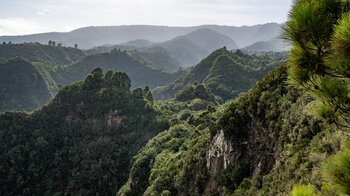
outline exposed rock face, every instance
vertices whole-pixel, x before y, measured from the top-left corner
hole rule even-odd
[[[230,165],[235,157],[233,153],[233,148],[231,142],[226,140],[225,138],[224,131],[220,130],[213,138],[210,145],[209,149],[207,153],[207,168],[209,169],[210,173],[214,175],[222,169],[226,169],[228,165]]]
[[[222,173],[228,172],[233,176],[242,175],[242,179],[234,179],[238,181],[232,181],[235,185],[237,187],[245,177],[254,177],[266,173],[271,170],[275,162],[275,154],[273,150],[273,138],[270,137],[270,131],[266,129],[258,118],[251,116],[250,121],[246,126],[248,134],[244,136],[232,138],[224,133],[226,132],[222,129],[216,133],[216,134],[212,139],[206,155],[207,162],[207,167],[211,174],[215,178],[211,178],[212,182],[206,186],[211,190],[221,190],[218,192],[222,193],[224,186],[216,178],[221,176]]]
[[[120,117],[119,113],[117,109],[112,110],[112,108],[106,116],[107,116],[107,124],[108,126],[117,125],[121,124],[122,120],[126,118],[126,116],[125,115],[121,116]]]
[[[275,154],[272,152],[271,139],[273,139],[269,137],[269,131],[264,128],[261,123],[258,119],[252,118],[251,122],[246,126],[249,127],[250,133],[247,138],[240,138],[236,141],[232,141],[225,135],[224,130],[218,131],[216,135],[212,139],[209,148],[207,152],[207,167],[212,175],[215,175],[228,168],[237,164],[241,161],[246,157],[252,157],[249,159],[254,160],[246,167],[250,167],[251,173],[253,175],[258,175],[271,169],[274,163],[275,158]]]

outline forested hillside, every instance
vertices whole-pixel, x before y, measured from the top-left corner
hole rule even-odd
[[[0,59],[14,58],[20,56],[25,58],[32,62],[39,62],[44,63],[51,66],[62,66],[67,65],[80,60],[86,56],[86,54],[84,51],[70,47],[65,47],[54,44],[50,42],[51,45],[43,45],[38,43],[14,44],[3,43],[0,47]]]
[[[165,99],[174,97],[178,91],[187,85],[196,81],[201,83],[213,92],[217,96],[218,96],[224,101],[237,97],[240,93],[248,90],[253,87],[258,80],[268,72],[281,64],[286,59],[286,55],[282,53],[266,53],[258,55],[249,55],[244,53],[239,50],[235,52],[229,52],[226,48],[222,48],[211,53],[208,57],[204,59],[187,73],[170,84],[166,86],[157,88],[154,93],[156,99]]]
[[[68,38],[85,43],[84,47],[107,44],[87,51],[59,46],[52,43],[48,46],[39,44],[3,44],[0,49],[0,123],[0,195],[64,195],[173,196],[177,195],[282,196],[338,196],[350,195],[350,40],[350,5],[349,1],[325,0],[295,0],[284,26],[281,37],[291,46],[289,52],[261,52],[261,50],[279,49],[282,45],[275,33],[280,30],[280,25],[272,23],[263,25],[236,27],[210,25],[194,27],[124,26],[114,27],[90,27],[76,30],[70,33],[33,35],[21,37],[0,37],[0,40],[14,38],[36,40],[56,36],[69,43]],[[201,60],[198,64],[186,70],[180,67]],[[243,50],[227,50],[242,44],[247,47]],[[233,41],[233,35],[241,35],[240,39]]]
[[[223,47],[227,47],[229,49],[237,49],[238,45],[230,38],[224,35],[218,33],[209,29],[201,29],[194,31],[185,35],[177,37],[173,39],[157,45],[169,51],[170,55],[177,59],[181,65],[187,67],[192,66],[196,64],[206,56],[213,51]]]
[[[255,53],[263,51],[276,51],[274,52],[288,51],[290,47],[285,43],[278,37],[277,37],[267,41],[261,41],[255,42],[255,43],[244,48],[242,48],[242,51],[245,51],[249,53]]]
[[[130,55],[135,58],[139,61],[151,67],[162,70],[162,71],[171,72],[178,72],[181,67],[177,59],[173,57],[171,57],[168,51],[163,49],[164,48],[156,47],[151,47],[140,51],[136,50],[134,50],[129,52]]]
[[[46,84],[45,79],[32,63],[21,57],[17,57],[12,59],[6,60],[0,63],[0,111],[11,110],[16,110],[20,111],[23,110],[30,111],[40,107],[48,102],[51,96],[50,90]]]
[[[225,35],[216,32],[207,28],[195,30],[184,35],[181,35],[169,40],[159,43],[153,43],[146,40],[142,40],[140,39],[125,43],[116,45],[104,46],[96,47],[92,49],[88,50],[88,53],[108,52],[115,48],[132,52],[136,50],[148,53],[150,53],[146,55],[150,56],[153,54],[162,55],[161,59],[162,58],[169,56],[173,59],[176,59],[180,66],[185,67],[189,67],[195,65],[212,52],[220,48],[225,47],[231,50],[239,48],[235,41],[229,37]],[[168,66],[158,66],[162,64],[154,63],[159,67],[163,68]],[[153,63],[156,61],[152,60],[150,61]],[[150,58],[146,58],[146,60]]]
[[[106,195],[112,195],[125,181],[128,175],[130,160],[145,143],[158,133],[169,127],[168,119],[153,108],[151,91],[147,88],[143,89],[139,88],[130,92],[131,81],[125,73],[109,71],[104,75],[101,69],[97,68],[82,81],[65,86],[49,104],[30,114],[22,112],[7,112],[0,115],[1,165],[0,173],[1,179],[0,195],[74,195],[78,194],[89,195],[101,194]]]
[[[0,66],[1,73],[0,84],[0,111],[11,110],[20,110],[31,111],[40,107],[49,102],[50,98],[54,96],[62,85],[66,85],[84,79],[87,74],[97,67],[101,67],[105,71],[110,70],[127,72],[133,80],[132,84],[132,88],[148,86],[152,88],[170,83],[183,74],[176,60],[172,58],[164,51],[155,51],[152,53],[141,52],[135,51],[127,53],[116,49],[106,53],[91,55],[86,55],[84,51],[77,49],[58,46],[49,46],[37,44],[6,44],[0,46],[0,56],[2,60]],[[19,58],[10,58],[14,56],[20,56]]]
[[[120,190],[118,195],[143,195],[163,194],[176,195],[188,194],[201,195],[283,195],[292,190],[294,185],[304,181],[312,182],[321,187],[320,171],[311,169],[319,166],[324,158],[339,150],[341,141],[348,140],[333,126],[328,125],[320,119],[313,117],[309,109],[313,104],[313,100],[303,94],[303,90],[286,85],[287,77],[286,66],[284,65],[260,80],[254,88],[228,104],[215,108],[209,107],[207,111],[184,116],[185,113],[179,113],[177,124],[154,138],[144,147],[134,159],[128,182]]]
[[[288,61],[261,79],[254,88],[228,103],[218,107],[208,107],[207,111],[185,117],[180,116],[177,124],[154,138],[135,156],[128,182],[119,190],[118,195],[234,195],[291,195],[295,196],[334,195],[350,195],[349,164],[349,99],[349,54],[349,3],[344,1],[314,0],[316,1],[295,1],[287,23],[284,28],[284,38],[293,45]]]
[[[126,72],[130,77],[132,81],[132,88],[149,86],[150,88],[154,88],[162,85],[167,84],[175,80],[182,72],[173,73],[169,73],[147,66],[147,63],[141,62],[124,52],[116,50],[110,51],[112,52],[93,55],[88,56],[78,62],[63,68],[57,70],[57,74],[60,78],[57,78],[57,82],[65,85],[82,79],[93,69],[97,66],[104,70],[112,70]]]

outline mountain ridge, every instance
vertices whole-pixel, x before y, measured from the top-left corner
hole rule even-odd
[[[270,58],[268,53],[259,56],[246,54],[239,50],[232,52],[229,51],[224,47],[213,52],[195,66],[188,72],[171,83],[166,86],[157,87],[154,91],[154,97],[157,99],[166,99],[173,98],[178,91],[187,85],[196,81],[207,87],[216,95],[222,98],[224,101],[235,98],[240,93],[249,90],[255,83],[257,81],[268,72],[281,64],[286,57],[282,53],[277,55],[276,57],[272,56]],[[242,74],[236,74],[237,70]]]
[[[204,25],[188,27],[173,27],[150,25],[131,25],[99,27],[85,27],[73,30],[74,31],[57,33],[58,32],[36,34],[20,36],[0,36],[0,42],[7,42],[12,41],[13,43],[32,42],[39,42],[43,44],[48,42],[48,40],[52,40],[67,46],[74,46],[75,42],[80,47],[86,49],[106,44],[119,44],[138,39],[146,39],[153,42],[163,42],[196,30],[203,28],[208,28],[222,34],[227,36],[236,41],[239,47],[244,47],[258,41],[265,41],[274,37],[280,32],[276,32],[275,28],[280,28],[280,24],[274,23],[267,23],[267,24],[248,26],[237,27],[233,26],[208,25]],[[272,32],[266,32],[264,31],[260,32],[260,36],[265,37],[264,40],[257,40],[256,35],[264,25],[271,26]],[[153,35],[159,35],[156,37]],[[119,34],[119,36],[115,36]]]

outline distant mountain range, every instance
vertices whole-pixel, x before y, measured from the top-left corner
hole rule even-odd
[[[0,36],[0,41],[3,42],[21,43],[26,42],[32,42],[47,43],[50,39],[57,43],[61,43],[65,46],[73,46],[74,44],[78,44],[79,48],[86,49],[108,44],[112,45],[128,43],[127,45],[133,45],[135,44],[134,40],[143,39],[155,43],[164,42],[200,29],[209,29],[220,34],[227,36],[236,42],[239,48],[245,47],[260,41],[267,41],[279,36],[281,25],[276,23],[269,23],[260,25],[238,27],[230,26],[207,25],[188,27],[174,27],[162,26],[140,25],[118,26],[90,27],[86,27],[74,30],[70,32],[61,32],[63,33],[56,32],[17,36]],[[144,46],[147,45],[147,41],[140,44]],[[140,43],[136,43],[138,48]],[[208,44],[212,42],[207,42]]]
[[[289,46],[280,39],[277,37],[267,41],[260,41],[256,42],[253,44],[246,47],[242,48],[242,50],[249,53],[253,53],[261,51],[274,51],[276,52],[285,51],[289,49]]]
[[[44,104],[48,103],[51,97],[55,95],[61,85],[66,85],[84,79],[88,73],[97,67],[99,67],[105,71],[110,70],[126,72],[133,80],[131,84],[132,89],[141,86],[149,86],[151,89],[161,85],[166,85],[173,81],[181,75],[184,71],[178,71],[180,68],[176,60],[170,57],[167,53],[159,51],[151,53],[135,51],[129,52],[114,50],[107,53],[102,53],[87,55],[83,50],[60,46],[52,46],[37,44],[6,44],[0,46],[0,112],[7,110],[20,110],[31,111],[40,107]],[[171,71],[175,73],[168,73]]]

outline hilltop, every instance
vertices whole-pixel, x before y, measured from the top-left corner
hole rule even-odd
[[[196,81],[201,83],[209,89],[216,95],[225,101],[237,97],[240,93],[248,90],[255,85],[258,80],[268,72],[281,64],[286,57],[283,53],[279,54],[275,56],[268,53],[261,55],[249,55],[244,53],[239,50],[232,52],[228,51],[225,47],[215,51],[195,66],[187,73],[173,82],[166,86],[156,88],[154,92],[155,99],[165,99],[174,97],[178,91],[187,85]]]
[[[0,111],[11,110],[25,110],[30,111],[40,107],[48,102],[48,101],[52,95],[49,88],[46,83],[45,79],[39,71],[34,64],[21,57],[10,59],[0,63]]]
[[[325,157],[329,157],[339,150],[339,143],[348,140],[335,127],[310,114],[309,109],[314,103],[301,89],[287,85],[287,70],[286,65],[282,65],[260,79],[256,86],[236,99],[217,107],[210,106],[207,110],[195,113],[184,110],[178,113],[177,123],[148,142],[144,148],[135,156],[128,181],[119,191],[117,195],[148,195],[159,194],[180,195],[189,193],[197,195],[283,195],[291,191],[294,185],[305,180],[321,187],[320,171],[314,168],[320,167]]]
[[[132,84],[132,88],[148,86],[152,88],[170,83],[183,74],[176,60],[170,57],[167,53],[162,51],[150,53],[134,51],[132,52],[123,52],[119,50],[113,50],[107,53],[88,55],[85,52],[78,49],[37,44],[7,44],[0,46],[0,54],[2,58],[0,65],[1,74],[0,85],[0,111],[11,110],[17,110],[32,111],[49,102],[62,85],[67,85],[85,78],[85,76],[98,66],[105,71],[110,70],[127,72],[133,80]],[[22,57],[18,57],[10,58],[17,55]],[[172,71],[173,73],[163,71]]]
[[[57,75],[61,76],[57,80],[58,83],[66,85],[76,81],[82,80],[85,76],[88,73],[97,66],[105,71],[110,70],[126,72],[130,77],[132,81],[132,88],[149,86],[150,88],[154,88],[171,82],[179,76],[180,72],[174,73],[162,72],[164,71],[147,66],[147,64],[139,61],[131,55],[130,55],[125,52],[115,50],[108,53],[104,53],[92,55],[86,57],[80,61],[73,64],[57,70]]]
[[[72,63],[80,60],[87,55],[84,51],[77,49],[69,47],[65,47],[56,45],[43,45],[38,43],[14,44],[3,43],[0,47],[0,59],[5,59],[17,57],[21,56],[27,59],[32,62],[40,62],[52,66],[61,66],[68,65]]]
[[[168,127],[168,120],[164,118],[154,109],[149,88],[142,89],[140,88],[130,91],[131,81],[125,73],[109,71],[104,75],[101,69],[97,68],[90,73],[84,80],[65,86],[54,98],[50,103],[32,113],[18,112],[13,111],[0,114],[1,151],[0,149],[2,168],[0,172],[2,177],[0,195],[47,194],[98,194],[109,195],[116,191],[126,180],[128,175],[130,160],[149,139]]]
[[[185,35],[177,37],[173,39],[157,45],[169,51],[169,54],[179,60],[180,64],[186,67],[194,65],[198,63],[202,59],[213,51],[220,48],[225,47],[225,46],[230,49],[237,49],[238,45],[229,37],[218,33],[209,29],[199,29]]]

